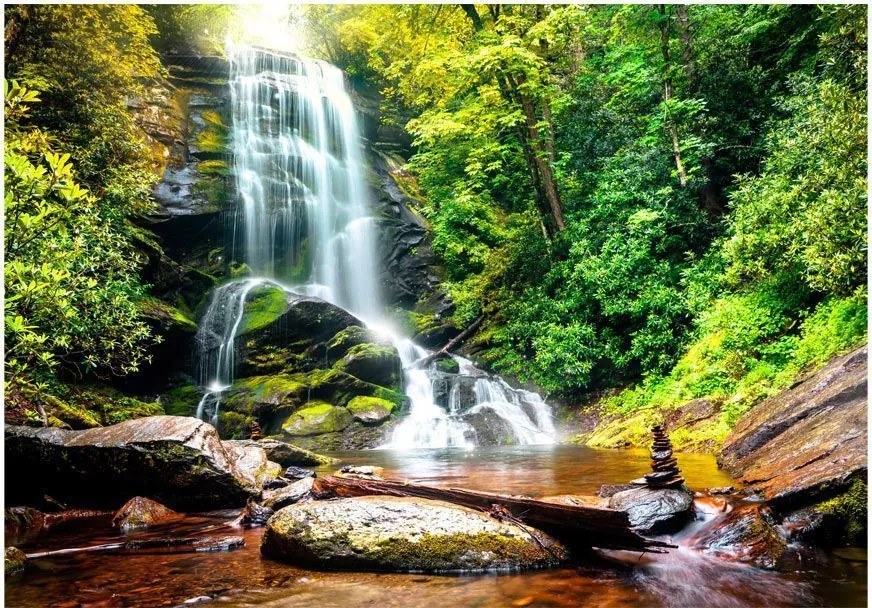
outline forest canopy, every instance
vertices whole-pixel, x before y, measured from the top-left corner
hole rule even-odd
[[[382,123],[403,128],[414,141],[407,167],[426,217],[459,329],[484,318],[474,344],[488,365],[572,402],[589,392],[636,386],[611,401],[618,410],[696,397],[729,397],[732,418],[797,375],[866,339],[867,207],[866,7],[862,5],[311,5],[285,17],[302,38],[289,41],[345,70],[355,87],[379,90]],[[163,73],[160,52],[224,53],[227,38],[244,37],[235,7],[228,5],[23,5],[6,7],[6,337],[7,378],[41,376],[60,366],[78,378],[130,373],[146,360],[152,332],[140,313],[149,289],[139,274],[143,233],[132,220],[149,210],[154,176],[150,154],[127,103]]]

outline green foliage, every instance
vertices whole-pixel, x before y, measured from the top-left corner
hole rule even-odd
[[[13,122],[8,130],[4,153],[6,262],[5,271],[5,349],[7,373],[12,377],[26,370],[31,373],[47,372],[61,362],[79,374],[125,374],[136,370],[147,357],[142,347],[152,340],[148,327],[141,319],[138,303],[145,295],[137,277],[138,258],[126,238],[127,226],[107,207],[106,202],[93,196],[76,181],[69,154],[54,154],[32,131],[25,133]],[[6,105],[11,116],[27,116],[20,104],[34,102],[35,96],[14,82],[7,90]]]

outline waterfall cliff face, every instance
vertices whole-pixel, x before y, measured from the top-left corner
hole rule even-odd
[[[232,145],[238,202],[231,238],[233,258],[245,263],[256,277],[231,282],[216,289],[198,330],[199,378],[204,393],[196,415],[216,421],[223,395],[233,382],[235,341],[250,292],[263,286],[280,287],[290,294],[315,296],[349,311],[372,328],[378,328],[395,345],[404,369],[404,390],[411,405],[409,412],[395,427],[387,447],[469,447],[475,445],[484,424],[509,443],[550,443],[554,432],[549,409],[537,395],[514,390],[498,378],[491,378],[462,359],[457,374],[440,373],[434,366],[421,370],[414,364],[427,355],[427,351],[388,329],[379,295],[376,250],[377,232],[369,201],[356,116],[341,70],[322,62],[250,47],[233,49],[231,60]],[[448,399],[436,397],[434,386],[449,387],[439,392]]]

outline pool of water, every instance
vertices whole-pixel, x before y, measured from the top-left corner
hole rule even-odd
[[[799,552],[787,572],[768,572],[723,561],[682,548],[665,555],[625,556],[622,562],[601,558],[570,568],[505,575],[445,576],[402,574],[318,572],[263,559],[258,551],[263,528],[231,528],[234,511],[192,515],[177,524],[124,536],[111,528],[107,518],[38,537],[20,546],[27,553],[113,544],[129,539],[174,535],[243,536],[246,546],[229,552],[181,553],[166,549],[74,552],[35,559],[26,572],[6,579],[5,596],[7,607],[50,608],[205,605],[251,607],[328,607],[375,606],[379,608],[426,606],[484,608],[512,606],[568,607],[573,606],[629,607],[866,606],[866,550],[831,553]],[[595,494],[601,484],[626,482],[648,471],[646,450],[596,450],[567,446],[537,448],[415,451],[410,452],[374,451],[337,454],[345,463],[382,465],[386,477],[449,487],[453,486],[537,496],[572,493]],[[678,454],[679,465],[692,490],[733,484],[708,455]]]

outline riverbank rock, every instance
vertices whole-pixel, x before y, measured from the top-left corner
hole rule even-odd
[[[5,548],[4,570],[6,575],[14,574],[23,570],[27,563],[27,557],[24,552],[13,546]]]
[[[733,431],[727,438],[720,456],[721,463],[740,482],[759,494],[782,515],[805,509],[805,519],[815,528],[815,516],[808,510],[842,515],[828,518],[829,527],[866,529],[865,502],[865,486],[867,472],[867,347],[865,346],[834,361],[781,394],[766,400],[739,419]],[[851,507],[856,502],[847,495],[855,484],[861,484],[862,505],[858,508]]]
[[[133,495],[145,494],[176,508],[205,509],[238,506],[249,496],[258,495],[265,480],[280,473],[282,467],[268,461],[263,449],[222,443],[214,427],[198,419],[173,416],[157,416],[127,421],[113,426],[77,431],[67,431],[59,429],[7,426],[5,432],[6,462],[15,464],[6,468],[7,501],[33,504],[34,497],[48,493],[72,504],[93,505],[117,505]]]
[[[131,499],[117,511],[112,520],[112,524],[124,531],[129,531],[167,523],[178,520],[182,515],[157,502],[141,496],[137,496]]]
[[[609,508],[627,512],[630,520],[631,526],[639,532],[648,533],[664,532],[681,527],[690,517],[693,504],[693,495],[685,488],[651,488],[642,486],[618,492],[609,497]]]
[[[314,477],[307,477],[298,480],[287,486],[273,490],[264,491],[262,502],[264,506],[274,510],[278,510],[295,503],[306,497],[310,496],[314,482]]]
[[[336,464],[340,460],[321,455],[286,442],[270,438],[258,440],[229,440],[224,443],[259,448],[263,450],[270,461],[278,463],[283,467],[296,467],[315,466]]]
[[[736,506],[704,531],[703,535],[693,539],[693,548],[715,554],[720,558],[752,564],[758,567],[770,569],[775,567],[787,549],[786,540],[778,533],[775,520],[770,510],[761,503],[751,503]]]
[[[278,511],[268,523],[261,547],[264,556],[315,568],[392,571],[465,572],[499,570],[515,570],[556,565],[567,556],[566,549],[545,534],[537,532],[538,542],[526,530],[512,524],[500,522],[480,512],[451,504],[421,499],[370,496],[299,504]]]

